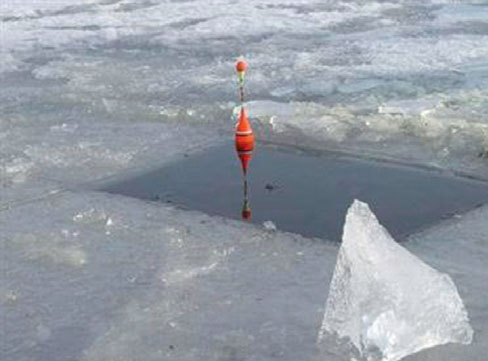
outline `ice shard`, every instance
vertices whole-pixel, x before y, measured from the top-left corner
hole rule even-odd
[[[363,359],[369,360],[395,361],[426,348],[451,342],[466,344],[472,343],[473,331],[469,323],[468,314],[451,278],[426,264],[395,241],[377,219],[367,204],[355,200],[347,213],[342,242],[331,283],[323,321],[317,341],[325,347],[333,342],[337,345],[341,343],[347,345]]]

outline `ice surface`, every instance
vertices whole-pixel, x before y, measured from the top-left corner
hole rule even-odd
[[[142,202],[86,192],[86,183],[123,173],[163,165],[229,138],[233,123],[228,121],[236,100],[233,66],[235,56],[243,54],[249,59],[248,89],[254,108],[256,132],[267,139],[314,148],[338,148],[349,153],[371,154],[488,178],[488,162],[481,156],[488,147],[488,82],[486,1],[381,1],[251,0],[247,1],[79,0],[1,0],[0,5],[0,255],[0,360],[66,361],[70,359],[169,360],[242,360],[314,360],[315,335],[322,315],[322,296],[333,269],[336,247],[197,214],[157,208]],[[421,236],[406,247],[452,275],[467,305],[477,337],[470,348],[452,346],[431,349],[408,357],[416,361],[485,361],[487,352],[487,208],[482,209]]]
[[[356,200],[348,211],[344,228],[343,240],[329,291],[323,322],[319,335],[319,342],[334,334],[341,338],[348,338],[359,351],[361,356],[369,360],[395,361],[426,348],[451,342],[468,344],[472,342],[473,334],[464,305],[452,280],[447,274],[441,273],[423,262],[392,239],[388,232],[384,229],[366,204]]]
[[[175,209],[129,198],[94,192],[67,192],[41,203],[29,203],[1,212],[0,259],[0,357],[2,361],[36,360],[41,361],[61,361],[76,359],[89,361],[106,360],[210,360],[249,359],[266,360],[278,357],[282,360],[295,361],[304,355],[311,360],[315,354],[315,333],[323,311],[321,295],[326,291],[325,277],[332,268],[337,246],[331,243],[319,243],[291,234],[267,231],[263,227]]]
[[[396,2],[332,1],[321,3],[305,0],[289,4],[276,0],[235,2],[223,0],[209,2],[193,1],[69,0],[11,0],[0,4],[1,38],[0,77],[8,79],[3,85],[1,131],[4,122],[16,122],[20,109],[26,125],[37,123],[36,114],[42,114],[47,104],[72,109],[55,126],[65,123],[69,129],[89,112],[96,115],[94,119],[128,120],[181,121],[194,124],[204,122],[219,130],[227,130],[228,113],[235,98],[232,69],[233,56],[244,53],[250,60],[249,92],[267,106],[270,117],[257,116],[256,121],[272,127],[274,140],[304,143],[297,133],[316,140],[315,146],[348,149],[356,152],[395,157],[488,178],[488,167],[484,159],[479,159],[487,150],[486,120],[488,33],[486,1],[464,4],[448,1]],[[112,154],[116,162],[124,162],[127,155]],[[23,152],[22,146],[9,141],[16,152]],[[35,171],[18,172],[17,180]],[[7,139],[17,139],[8,128]],[[48,84],[49,91],[42,93],[39,88]],[[14,79],[15,91],[9,86],[9,80]],[[283,109],[273,111],[273,102]]]

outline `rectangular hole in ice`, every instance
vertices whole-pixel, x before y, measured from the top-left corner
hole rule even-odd
[[[369,204],[381,222],[396,239],[402,240],[408,235],[425,227],[488,202],[488,185],[482,182],[451,176],[447,176],[435,171],[352,157],[335,153],[299,151],[295,148],[257,144],[248,173],[250,206],[252,210],[252,221],[259,224],[272,220],[278,229],[308,236],[340,241],[346,210],[354,199],[359,199]],[[183,208],[202,211],[208,214],[240,219],[243,202],[243,179],[240,164],[232,143],[227,143],[198,154],[190,155],[181,161],[159,169],[104,185],[102,191],[153,201],[170,203]]]

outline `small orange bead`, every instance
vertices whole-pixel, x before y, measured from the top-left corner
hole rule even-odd
[[[242,72],[246,71],[247,67],[247,63],[243,61],[238,61],[236,64],[236,71],[238,72]]]

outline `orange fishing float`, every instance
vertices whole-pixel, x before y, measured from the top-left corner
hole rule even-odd
[[[244,107],[241,107],[239,118],[235,133],[235,144],[238,155],[241,161],[241,163],[244,174],[246,174],[250,160],[251,160],[254,147],[254,135],[245,110]]]

